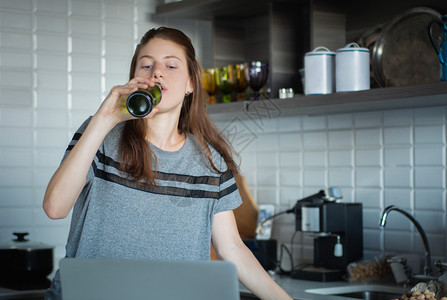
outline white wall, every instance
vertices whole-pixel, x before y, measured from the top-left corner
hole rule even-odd
[[[153,27],[170,26],[180,28],[192,39],[201,62],[209,65],[212,60],[210,22],[161,18],[154,15],[157,0],[0,0],[0,241],[9,240],[15,230],[30,232],[30,239],[56,245],[55,256],[59,258],[64,256],[70,218],[56,221],[48,219],[41,208],[44,192],[50,178],[58,166],[65,150],[74,132],[87,117],[95,112],[112,86],[127,83],[130,62],[136,44],[145,31]]]
[[[297,200],[332,186],[339,186],[346,202],[359,202],[363,203],[364,252],[366,258],[392,253],[419,253],[423,257],[424,249],[420,236],[409,220],[397,212],[390,212],[384,231],[379,228],[378,224],[382,209],[393,204],[415,216],[427,233],[433,259],[445,259],[447,254],[446,241],[446,131],[447,107],[428,108],[317,116],[303,116],[276,118],[268,117],[278,115],[281,111],[269,111],[270,115],[260,109],[260,113],[247,118],[244,112],[237,113],[226,120],[217,122],[222,129],[233,128],[234,135],[230,137],[236,148],[241,153],[242,171],[258,204],[274,204],[279,212],[293,207]],[[294,214],[286,214],[274,219],[273,236],[290,248],[290,242],[295,229]],[[294,240],[294,255],[296,262],[313,259],[313,240],[310,236],[299,233]],[[269,109],[275,108],[267,105]]]
[[[54,221],[47,218],[41,207],[44,191],[51,176],[57,167],[73,132],[88,115],[93,114],[112,86],[127,82],[129,63],[137,40],[149,28],[164,25],[177,27],[185,31],[192,39],[204,67],[210,67],[212,60],[211,23],[198,21],[160,18],[153,15],[157,0],[0,0],[0,240],[10,239],[13,231],[29,231],[31,239],[55,245],[57,259],[64,256],[64,247],[68,233],[69,219]],[[346,201],[362,202],[364,206],[364,234],[365,254],[369,257],[391,251],[423,253],[419,237],[407,220],[397,213],[391,213],[384,233],[377,225],[381,209],[390,204],[395,204],[415,215],[427,232],[435,258],[446,258],[446,107],[310,117],[292,117],[264,120],[257,124],[243,121],[252,134],[251,143],[241,151],[243,172],[258,203],[274,203],[279,211],[292,207],[297,199],[333,185],[340,186]],[[280,242],[289,243],[294,230],[293,215],[286,215],[274,220],[274,235]],[[312,258],[312,239],[306,236],[296,235],[294,253],[297,258]],[[218,122],[224,128],[232,120]]]

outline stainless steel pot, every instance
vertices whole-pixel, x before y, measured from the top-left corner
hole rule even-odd
[[[0,244],[0,279],[10,281],[19,280],[34,280],[43,279],[51,273],[53,269],[53,247],[43,243],[33,242],[25,238],[29,234],[25,232],[13,232],[16,238]]]

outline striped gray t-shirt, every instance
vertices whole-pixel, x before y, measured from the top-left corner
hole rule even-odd
[[[120,123],[106,136],[93,161],[87,176],[87,182],[74,207],[66,250],[66,257],[111,258],[189,260],[209,260],[212,224],[214,214],[238,207],[242,202],[231,171],[222,174],[215,172],[210,166],[194,136],[188,134],[184,145],[179,151],[169,152],[150,145],[157,157],[158,165],[157,187],[146,185],[142,186],[130,180],[119,169],[119,142],[124,124]],[[210,146],[215,166],[220,170],[226,170],[227,166],[219,153]],[[88,119],[78,130],[70,143],[65,156],[69,153],[84,131],[89,121]],[[58,290],[58,273],[49,295]]]

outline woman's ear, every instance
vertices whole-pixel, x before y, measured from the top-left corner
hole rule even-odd
[[[187,85],[185,93],[185,95],[187,95],[191,94],[194,90],[194,88],[191,80],[189,78]]]

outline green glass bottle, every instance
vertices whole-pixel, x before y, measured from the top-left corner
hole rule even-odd
[[[134,116],[140,118],[145,116],[150,113],[155,106],[158,105],[162,98],[161,85],[157,82],[154,87],[149,87],[146,89],[141,89],[136,91],[129,95],[126,102],[126,106],[129,113]]]

